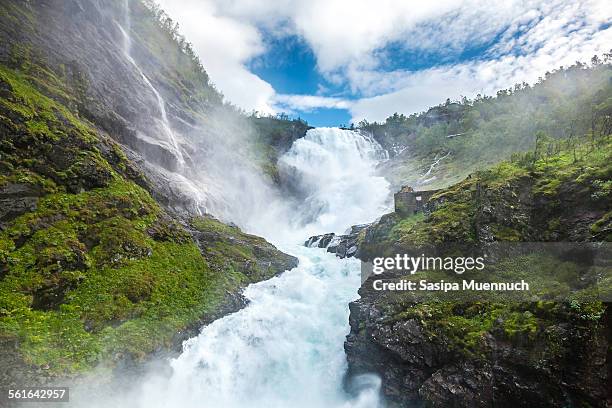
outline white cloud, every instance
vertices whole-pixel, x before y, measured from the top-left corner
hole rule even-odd
[[[607,51],[612,41],[610,28],[604,31],[599,28],[612,20],[612,3],[606,0],[510,0],[493,4],[487,0],[440,0],[436,2],[425,0],[279,0],[262,2],[255,0],[161,0],[161,4],[180,24],[185,35],[193,43],[212,79],[230,101],[248,110],[255,109],[266,112],[274,110],[309,110],[319,107],[332,107],[349,109],[355,119],[379,120],[396,111],[411,113],[439,103],[448,97],[471,96],[479,92],[493,93],[497,89],[511,86],[514,82],[533,81],[548,70]],[[266,51],[261,34],[263,30],[276,36],[299,35],[315,53],[319,71],[330,81],[347,89],[362,99],[352,102],[343,99],[318,95],[277,95],[270,85],[247,70],[246,62]],[[418,54],[434,55],[443,65],[419,71],[393,70],[393,53],[386,52],[389,45]],[[453,65],[446,63],[468,48],[488,45],[496,43],[476,60],[466,61]]]
[[[249,71],[245,65],[249,60],[264,52],[265,48],[259,31],[252,25],[246,24],[231,18],[225,17],[219,13],[214,3],[206,1],[190,0],[159,0],[160,5],[173,19],[179,22],[180,30],[193,45],[211,79],[229,101],[246,110],[254,109],[266,113],[275,111],[270,103],[275,93],[271,85]]]
[[[349,109],[351,106],[351,102],[343,98],[318,96],[312,95],[277,95],[274,99],[275,105],[283,110],[296,111],[296,110],[303,111],[310,111],[317,108]]]
[[[602,31],[599,26],[610,20],[611,13],[609,7],[598,14],[587,14],[594,9],[578,9],[574,3],[569,3],[562,7],[558,6],[553,10],[544,10],[541,15],[546,16],[524,33],[513,39],[518,48],[500,44],[494,48],[491,59],[467,62],[450,66],[443,66],[415,72],[399,72],[383,73],[379,72],[353,73],[360,78],[365,78],[365,83],[394,84],[381,86],[388,87],[389,92],[358,100],[350,108],[354,122],[365,118],[369,120],[383,120],[395,112],[411,113],[418,112],[442,102],[448,97],[458,99],[462,96],[473,97],[478,93],[492,95],[499,89],[511,87],[515,83],[525,82],[534,83],[546,72],[562,66],[568,66],[577,61],[589,61],[593,55],[607,53],[612,45],[612,26]],[[577,17],[581,25],[575,25]]]

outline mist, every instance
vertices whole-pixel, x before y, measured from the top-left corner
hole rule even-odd
[[[344,391],[347,363],[342,344],[348,332],[348,303],[356,299],[360,281],[360,263],[356,259],[341,261],[332,254],[302,245],[310,235],[344,231],[354,225],[373,221],[390,208],[389,182],[374,174],[378,163],[387,159],[388,154],[375,140],[355,131],[332,128],[311,129],[279,153],[276,180],[262,170],[269,159],[254,120],[228,104],[190,105],[187,111],[149,68],[157,63],[148,59],[139,42],[137,23],[133,22],[131,1],[124,0],[114,19],[115,54],[131,86],[136,87],[144,109],[124,112],[128,156],[138,163],[168,209],[186,219],[196,216],[211,215],[226,223],[235,224],[245,231],[262,236],[282,250],[299,258],[299,266],[267,281],[248,286],[243,293],[247,306],[202,328],[200,334],[185,342],[180,350],[172,350],[148,357],[146,364],[123,359],[118,367],[108,361],[71,384],[70,406],[79,408],[186,407],[355,407],[376,407],[379,403],[380,380],[374,375],[358,377],[353,393]]]

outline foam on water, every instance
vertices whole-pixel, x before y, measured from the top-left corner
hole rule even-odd
[[[386,155],[377,143],[356,132],[332,128],[310,130],[304,139],[298,140],[281,160],[305,196],[303,204],[291,207],[270,204],[268,212],[252,214],[251,229],[261,233],[285,251],[299,257],[300,263],[298,267],[270,280],[248,286],[244,294],[250,302],[246,308],[218,320],[203,328],[200,334],[186,342],[182,354],[170,362],[171,372],[163,374],[151,373],[146,380],[132,386],[130,393],[93,401],[75,392],[75,400],[86,398],[76,405],[91,407],[174,408],[319,408],[379,407],[380,380],[372,375],[359,378],[358,395],[348,395],[343,389],[343,379],[347,366],[343,345],[348,330],[348,303],[356,298],[360,282],[360,263],[355,259],[341,260],[321,249],[307,248],[299,244],[311,233],[342,231],[351,225],[374,220],[388,205],[388,183],[382,178],[373,176],[375,164]],[[286,211],[293,207],[295,220]]]

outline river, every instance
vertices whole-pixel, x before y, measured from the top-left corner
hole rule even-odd
[[[376,164],[385,157],[385,153],[377,143],[356,132],[334,128],[312,129],[281,158],[281,165],[305,197],[290,220],[279,220],[277,225],[270,226],[270,217],[254,215],[252,224],[248,228],[263,235],[281,249],[299,258],[299,266],[272,279],[248,286],[243,295],[250,301],[246,308],[216,321],[202,329],[201,333],[184,344],[182,353],[170,362],[170,373],[151,372],[143,382],[133,385],[131,392],[98,401],[81,401],[84,406],[146,408],[167,407],[184,408],[319,408],[378,407],[379,379],[373,375],[360,377],[361,389],[359,395],[347,395],[343,389],[343,380],[347,366],[343,344],[348,331],[348,303],[356,298],[360,282],[360,263],[356,259],[341,260],[321,249],[303,247],[303,243],[310,233],[342,232],[352,225],[372,221],[388,209],[389,185],[383,178],[373,175]]]

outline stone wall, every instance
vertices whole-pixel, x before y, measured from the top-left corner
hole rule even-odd
[[[394,195],[395,211],[397,214],[408,216],[422,211],[423,207],[438,190],[416,191],[410,186],[404,186],[401,190]]]

